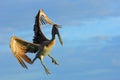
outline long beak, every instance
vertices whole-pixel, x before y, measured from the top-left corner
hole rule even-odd
[[[61,45],[63,45],[63,42],[59,32],[58,28],[62,28],[60,27],[62,26],[55,24],[52,26],[56,28],[52,28],[55,29],[56,34],[57,34]]]
[[[63,42],[59,32],[59,30],[57,34],[61,45],[63,46]]]

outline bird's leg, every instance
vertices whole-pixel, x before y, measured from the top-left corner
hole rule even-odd
[[[43,61],[43,57],[45,57],[41,55],[39,59],[40,59],[41,63],[44,68],[47,75],[51,73],[50,72],[45,65]]]
[[[49,54],[48,56],[52,59],[52,63],[57,64],[55,65],[59,65],[57,61]]]
[[[34,62],[37,58],[36,56],[32,61],[32,65]]]
[[[36,59],[39,58],[39,53],[37,53],[35,57],[32,61],[32,65]]]

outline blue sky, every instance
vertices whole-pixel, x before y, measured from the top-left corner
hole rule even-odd
[[[61,1],[53,0],[49,1],[49,0],[3,0],[0,4],[0,39],[0,55],[0,64],[1,62],[0,69],[0,78],[3,80],[41,80],[39,79],[46,80],[64,80],[68,79],[73,80],[118,80],[120,79],[119,73],[120,75],[120,57],[119,59],[120,53],[120,30],[120,9],[120,0],[78,0],[74,1],[70,0],[59,0]],[[33,37],[33,28],[35,16],[40,8],[44,9],[45,13],[55,22],[63,26],[60,30],[60,32],[64,42],[64,46],[62,48],[60,45],[57,38],[57,43],[51,52],[51,53],[58,61],[60,65],[56,66],[50,62],[52,61],[47,57],[44,60],[46,64],[50,70],[52,74],[48,76],[45,73],[43,68],[38,60],[32,65],[27,64],[30,70],[26,70],[22,68],[14,57],[10,50],[9,45],[10,38],[13,34],[23,39],[31,42]],[[44,32],[48,38],[51,38],[50,32],[51,28],[47,26],[48,27],[42,27]]]

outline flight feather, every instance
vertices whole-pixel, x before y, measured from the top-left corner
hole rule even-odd
[[[25,68],[27,68],[27,67],[24,62],[25,61],[30,64],[32,64],[32,63],[31,59],[24,53],[30,52],[31,53],[35,53],[38,49],[40,45],[36,44],[30,43],[19,38],[15,36],[12,36],[10,42],[10,47],[14,55],[22,66]]]

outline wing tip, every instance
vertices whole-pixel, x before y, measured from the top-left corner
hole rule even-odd
[[[16,55],[14,56],[16,57],[18,61],[21,65],[23,68],[28,69],[28,68],[24,62],[21,58],[20,56]]]

